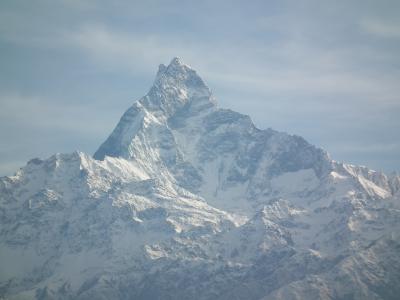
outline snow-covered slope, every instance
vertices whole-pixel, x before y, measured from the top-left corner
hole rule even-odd
[[[339,163],[330,159],[326,152],[307,143],[303,138],[272,130],[261,130],[255,127],[248,116],[218,107],[208,87],[193,69],[174,58],[168,66],[160,65],[154,84],[147,95],[136,102],[124,114],[113,132],[92,157],[83,153],[57,154],[46,160],[33,159],[13,176],[0,178],[0,297],[11,299],[397,299],[400,292],[400,176],[390,176],[361,167]]]

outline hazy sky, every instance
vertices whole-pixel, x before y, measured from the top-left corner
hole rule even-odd
[[[303,136],[310,142],[327,150],[335,160],[364,165],[389,172],[400,168],[400,0],[323,1],[267,1],[141,1],[37,0],[33,1],[1,0],[0,8],[0,175],[11,174],[33,157],[45,158],[56,152],[84,151],[92,154],[112,130],[128,106],[146,93],[151,85],[159,63],[168,63],[176,55],[197,70],[213,91],[221,107],[231,108],[250,115],[258,127],[275,129]]]

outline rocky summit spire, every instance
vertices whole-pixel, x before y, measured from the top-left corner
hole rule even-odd
[[[183,63],[179,57],[174,57],[168,66],[163,65],[165,64],[160,64],[159,66],[159,70],[157,74],[156,81],[162,77],[164,76],[164,77],[168,76],[177,79],[184,79],[187,74],[191,71],[195,73],[196,73],[191,67]]]
[[[159,110],[165,113],[167,117],[170,117],[180,109],[185,106],[190,105],[196,105],[207,106],[213,103],[211,91],[197,73],[196,71],[189,66],[185,64],[177,57],[173,58],[168,66],[161,64],[157,73],[154,83],[149,92],[140,102],[147,108],[151,110]]]

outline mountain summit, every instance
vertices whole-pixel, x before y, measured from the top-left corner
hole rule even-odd
[[[187,65],[183,64],[179,58],[174,58],[168,66],[160,65],[153,87],[150,90],[147,96],[140,101],[147,109],[160,109],[168,116],[172,116],[176,111],[187,105],[210,104],[211,100],[211,92],[200,77],[197,75],[196,71]]]
[[[116,128],[105,142],[93,156],[97,159],[102,159],[106,156],[120,156],[129,158],[129,144],[139,132],[142,128],[150,126],[152,128],[171,120],[181,118],[185,113],[192,115],[200,113],[204,110],[211,110],[215,108],[215,104],[210,90],[203,81],[192,68],[182,63],[179,58],[174,58],[168,66],[160,65],[153,85],[147,95],[140,99],[130,108],[125,112]]]
[[[397,299],[400,291],[400,176],[390,176],[365,168],[333,161],[325,151],[310,144],[301,137],[269,129],[262,130],[255,127],[249,116],[218,107],[208,86],[191,67],[174,58],[168,66],[160,65],[153,85],[145,96],[137,101],[125,112],[114,130],[92,157],[83,153],[57,154],[45,160],[33,159],[13,176],[0,178],[0,297],[7,299],[288,299]]]

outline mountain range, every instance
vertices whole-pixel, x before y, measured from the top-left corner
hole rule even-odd
[[[0,178],[0,298],[11,299],[246,299],[253,300],[292,299],[400,299],[400,177],[332,160],[327,152],[310,144],[301,137],[269,129],[263,130],[256,127],[249,116],[219,107],[209,88],[196,71],[175,57],[168,66],[160,65],[153,85],[145,96],[134,103],[123,115],[111,134],[92,156],[81,152],[54,155],[47,159],[33,159],[13,175]]]

